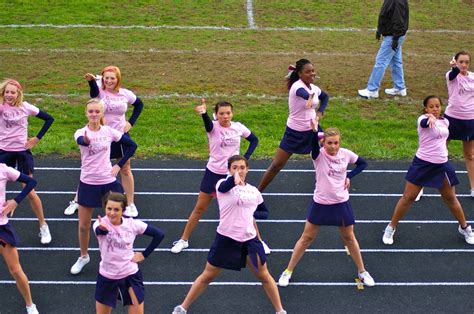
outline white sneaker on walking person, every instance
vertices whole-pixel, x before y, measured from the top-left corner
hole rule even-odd
[[[365,271],[357,274],[359,278],[364,284],[365,285],[369,287],[373,287],[375,285],[375,281],[374,280],[369,273],[370,272]]]
[[[378,91],[369,91],[368,89],[364,89],[362,90],[358,90],[358,95],[363,98],[370,99],[375,99],[379,97],[379,95]]]
[[[30,305],[32,306],[26,306],[27,314],[39,314],[39,310],[38,312],[37,308],[35,304]]]
[[[136,204],[132,203],[128,205],[123,213],[124,216],[130,217],[134,218],[138,216],[138,210],[135,205]]]
[[[176,254],[181,252],[184,248],[185,249],[189,247],[189,242],[185,240],[180,239],[177,241],[173,242],[173,247],[171,248],[171,252]]]
[[[68,216],[72,215],[78,210],[79,204],[74,200],[73,200],[69,202],[69,206],[64,210],[64,215]]]
[[[172,313],[173,314],[185,314],[188,312],[180,305],[179,305],[175,307]]]
[[[385,89],[385,93],[388,95],[395,96],[400,96],[404,97],[407,96],[407,89],[398,89],[394,87],[394,88]]]
[[[76,275],[80,273],[86,265],[90,262],[90,258],[89,255],[84,255],[86,256],[81,256],[77,259],[76,263],[72,266],[70,270],[71,274]]]
[[[269,255],[271,254],[271,250],[267,244],[262,240],[261,241],[261,242],[263,246],[265,254],[265,255]]]
[[[392,245],[394,242],[393,237],[396,230],[392,227],[390,225],[387,225],[384,231],[383,237],[382,240],[384,244],[388,245]]]
[[[293,273],[286,270],[280,275],[278,282],[278,285],[282,287],[287,287],[291,278],[292,274]]]
[[[465,239],[465,241],[469,244],[474,244],[474,233],[473,233],[470,225],[466,225],[468,226],[464,229],[459,224],[458,229],[459,233],[463,235]]]
[[[48,244],[52,241],[52,237],[48,226],[47,224],[43,224],[40,228],[39,237],[41,238],[40,240],[42,244]]]

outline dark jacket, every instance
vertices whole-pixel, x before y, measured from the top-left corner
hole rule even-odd
[[[396,39],[406,34],[408,29],[409,21],[409,13],[408,0],[384,0],[379,16],[378,23],[377,31],[384,36],[394,36]]]

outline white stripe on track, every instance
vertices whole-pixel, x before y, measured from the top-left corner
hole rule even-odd
[[[398,223],[405,224],[458,224],[458,222],[454,220],[402,220]],[[150,222],[177,223],[186,223],[189,219],[183,219],[149,218],[142,218],[143,221]],[[258,220],[258,223],[305,223],[306,220],[294,220],[288,219],[276,220],[269,219],[265,220]],[[390,220],[355,220],[356,223],[361,224],[386,224],[390,222]],[[48,217],[47,220],[53,222],[76,222],[79,220],[76,218],[52,218]],[[11,221],[18,221],[22,222],[27,221],[37,221],[37,218],[18,218],[14,217],[8,219]],[[202,219],[198,221],[201,223],[217,223],[220,221],[217,219]],[[469,223],[474,223],[474,221],[466,221]],[[93,222],[97,219],[92,219]]]
[[[233,27],[221,26],[201,25],[197,26],[179,25],[109,25],[87,24],[46,24],[4,24],[0,25],[0,28],[10,28],[14,29],[19,28],[42,28],[65,29],[133,29],[152,30],[167,29],[190,30],[212,30],[233,31],[256,30],[248,27]],[[257,31],[282,32],[298,31],[321,32],[348,32],[352,33],[357,32],[373,32],[377,29],[371,28],[354,28],[348,27],[344,28],[328,27],[258,27]],[[449,34],[453,33],[458,34],[474,34],[474,31],[470,30],[437,29],[428,30],[410,29],[407,33],[445,33]]]
[[[142,172],[140,171],[149,172],[204,172],[204,168],[133,168],[133,171]],[[35,170],[54,171],[80,171],[80,167],[35,167]],[[380,173],[406,173],[408,170],[382,169],[374,169],[372,170],[364,170],[363,173],[373,173],[377,174]],[[314,173],[314,169],[283,169],[279,172],[298,173]],[[265,172],[267,169],[250,169],[251,172]],[[456,170],[456,173],[462,173],[466,175],[467,171],[460,170]]]
[[[172,196],[197,196],[199,192],[139,192],[135,191],[135,195],[149,195]],[[350,193],[349,195],[352,197],[400,197],[404,194],[396,193]],[[290,197],[288,196],[304,197],[313,196],[313,193],[267,193],[265,192],[261,194],[264,196],[273,196]],[[77,191],[40,191],[36,190],[36,194],[55,195],[68,195],[75,194]],[[438,198],[442,196],[439,194],[423,194],[423,197],[433,197]],[[471,198],[471,194],[457,194],[456,196],[459,198]],[[7,193],[19,193],[22,191],[7,191]]]
[[[474,253],[474,249],[361,249],[361,253],[470,253]],[[80,251],[80,248],[76,247],[19,247],[18,250],[21,251]],[[308,249],[304,252],[311,253],[342,253],[346,254],[348,252],[344,249]],[[203,248],[187,248],[182,252],[209,252],[209,249]],[[292,253],[294,249],[276,249],[272,248],[272,253]],[[158,248],[153,251],[160,252],[170,252],[171,247],[169,248]],[[95,252],[100,250],[97,248],[89,248],[90,251]],[[145,250],[145,248],[135,248],[133,249],[140,251]]]
[[[377,282],[376,286],[394,286],[398,287],[411,286],[419,286],[423,287],[438,286],[474,286],[474,282]],[[52,281],[30,280],[29,285],[95,285],[97,281]],[[291,282],[290,286],[325,286],[329,287],[332,286],[355,286],[358,284],[354,282]],[[144,285],[155,286],[190,286],[194,282],[178,281],[144,281]],[[261,282],[213,282],[209,285],[218,286],[261,286]],[[16,282],[12,280],[0,280],[0,284],[16,284]]]
[[[254,20],[253,5],[253,1],[251,0],[247,0],[246,7],[247,5],[247,12],[248,28],[251,29],[257,29],[257,27]]]

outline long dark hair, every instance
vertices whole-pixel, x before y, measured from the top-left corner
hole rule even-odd
[[[309,60],[305,59],[301,59],[297,61],[295,65],[295,68],[287,80],[287,84],[288,90],[290,90],[293,83],[299,80],[299,72],[302,71],[303,67],[307,64],[311,64],[311,62]]]

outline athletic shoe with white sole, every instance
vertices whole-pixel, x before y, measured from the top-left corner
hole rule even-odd
[[[64,210],[64,215],[65,215],[69,216],[74,214],[78,209],[79,205],[75,200],[73,200],[69,202],[69,206]]]
[[[263,244],[264,251],[266,255],[270,255],[271,254],[271,250],[267,244],[262,240],[261,239],[262,246]]]
[[[175,307],[172,313],[173,314],[185,314],[188,312],[180,305],[179,305]]]
[[[474,197],[474,190],[471,190],[470,195],[473,199]]]
[[[135,204],[131,203],[133,204],[128,205],[123,213],[124,216],[130,217],[134,218],[138,216],[138,211],[135,205]]]
[[[378,91],[369,91],[368,89],[364,89],[362,90],[358,90],[358,95],[363,98],[370,99],[375,99],[379,97],[379,95]]]
[[[27,313],[30,314],[39,314],[39,311],[37,309],[35,304],[32,304],[32,305],[28,307],[27,305],[26,307]]]
[[[404,97],[407,96],[407,90],[405,89],[400,89],[402,90],[395,88],[391,88],[389,89],[385,89],[385,93],[388,95],[395,96],[400,96]]]
[[[282,287],[287,287],[291,278],[292,274],[293,273],[286,270],[280,275],[280,277],[278,281],[278,285]]]
[[[41,238],[40,240],[42,244],[48,244],[52,241],[52,237],[48,226],[47,224],[43,224],[40,228],[39,237]]]
[[[375,281],[374,280],[369,273],[370,272],[365,271],[363,272],[358,274],[359,279],[365,284],[363,285],[369,286],[367,287],[372,287],[375,285]]]
[[[397,229],[395,229],[389,225],[387,225],[384,231],[383,237],[382,239],[384,244],[391,245],[394,243],[393,237],[396,230]]]
[[[173,247],[171,248],[171,252],[176,254],[181,252],[184,248],[185,249],[189,247],[189,242],[181,239],[180,240],[173,242]]]
[[[76,275],[80,273],[86,265],[90,262],[90,258],[89,255],[85,255],[87,256],[82,256],[77,259],[76,263],[72,266],[70,270],[71,274]]]
[[[474,244],[474,233],[473,233],[470,225],[468,225],[464,230],[459,224],[458,229],[459,233],[463,235],[465,239],[465,241],[469,244]]]

